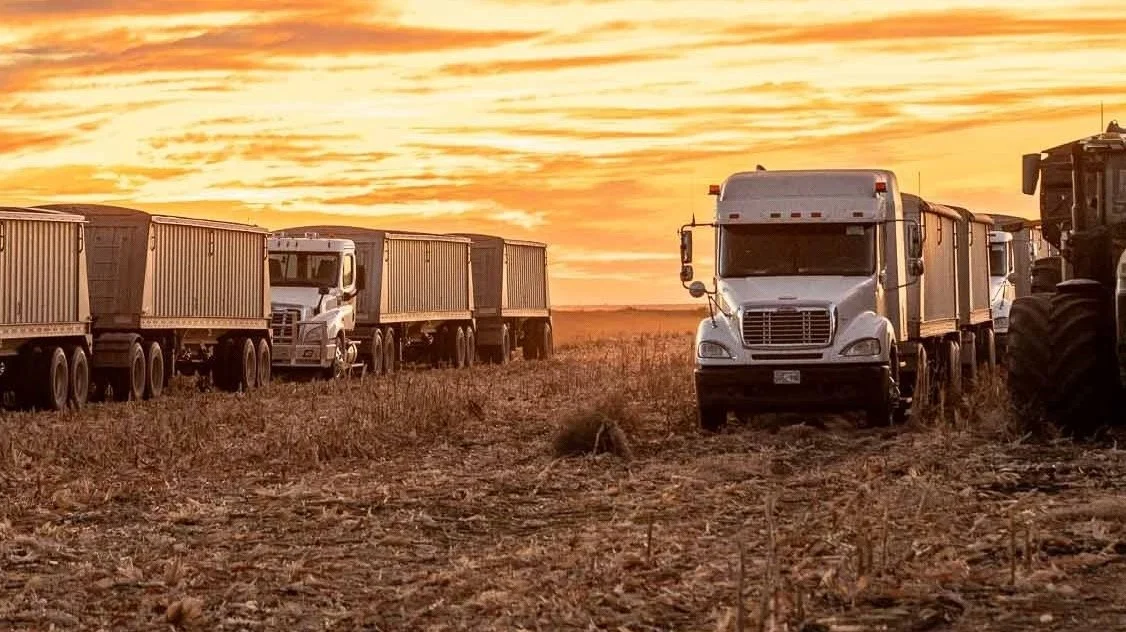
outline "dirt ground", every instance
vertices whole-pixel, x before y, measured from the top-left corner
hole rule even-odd
[[[848,418],[756,418],[707,437],[694,428],[690,351],[694,320],[670,315],[657,334],[638,331],[636,319],[610,312],[590,339],[563,315],[556,323],[561,352],[552,361],[420,371],[384,380],[345,384],[277,384],[251,395],[196,392],[183,382],[166,401],[102,405],[67,414],[0,414],[0,629],[153,630],[171,626],[221,630],[1029,630],[1126,630],[1126,456],[1115,448],[1023,442],[996,404],[998,384],[986,384],[957,411],[893,429],[857,430]],[[558,459],[552,445],[561,426],[608,418],[628,436],[629,458],[609,453]]]

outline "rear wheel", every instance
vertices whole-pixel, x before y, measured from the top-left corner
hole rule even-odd
[[[40,362],[40,403],[45,409],[59,411],[64,410],[67,406],[69,395],[70,372],[65,351],[59,347],[48,347]]]
[[[369,361],[371,365],[371,371],[373,375],[381,375],[384,371],[384,351],[383,336],[382,332],[377,330],[373,333],[371,343],[371,351],[369,355]]]
[[[976,382],[979,364],[979,360],[976,334],[971,333],[965,336],[960,344],[961,352],[961,363],[962,379],[964,386],[969,386]]]
[[[1010,312],[1009,328],[1006,335],[1007,345],[1006,355],[1007,383],[1010,405],[1015,413],[1023,422],[1039,424],[1047,414],[1047,394],[1052,387],[1051,367],[1053,362],[1050,333],[1051,327],[1051,297],[1046,294],[1035,294],[1015,299]]]
[[[113,369],[110,378],[110,385],[113,392],[114,400],[123,402],[132,400],[136,401],[142,399],[145,393],[146,375],[146,363],[144,351],[140,342],[133,342],[129,347],[127,354],[127,367]]]
[[[471,367],[476,364],[477,354],[475,332],[472,326],[468,326],[465,328],[466,346],[465,367]]]
[[[384,354],[383,363],[384,373],[389,375],[395,373],[398,366],[396,350],[397,351],[395,334],[393,329],[389,328],[385,330],[384,339]]]
[[[963,384],[961,354],[961,345],[957,340],[947,339],[944,343],[944,375],[946,399],[951,405],[957,405],[960,401],[963,391]]]
[[[460,369],[465,367],[466,359],[466,337],[464,328],[459,326],[455,329],[453,337],[453,346],[452,363],[455,368]]]
[[[145,352],[146,372],[146,385],[144,391],[144,399],[157,399],[162,394],[165,382],[165,367],[163,350],[158,342],[152,341],[147,344]]]
[[[237,383],[233,385],[232,391],[241,389],[245,392],[253,390],[257,383],[257,349],[253,340],[246,337],[238,338],[236,350],[238,354],[236,366],[237,374]]]
[[[1114,423],[1113,412],[1120,390],[1113,324],[1109,317],[1110,304],[1098,297],[1075,293],[1065,292],[1052,295],[1050,304],[1052,323],[1050,332],[1054,364],[1052,375],[1050,413],[1056,424],[1068,431],[1083,435],[1091,434],[1105,425]]]
[[[539,358],[541,338],[541,331],[539,322],[530,322],[525,325],[523,332],[522,351],[522,355],[525,360],[534,360]]]
[[[88,358],[84,348],[76,345],[70,352],[69,369],[69,402],[76,409],[82,409],[88,401],[90,386],[90,375]]]
[[[550,359],[554,356],[553,335],[553,329],[550,322],[544,322],[541,332],[541,338],[540,359]]]
[[[511,351],[510,330],[508,325],[504,324],[502,327],[501,336],[501,342],[498,354],[498,362],[501,364],[507,364],[511,358]]]
[[[270,346],[267,340],[263,338],[258,341],[257,346],[257,355],[256,362],[257,366],[256,385],[258,388],[264,387],[270,383],[272,379],[272,355]]]
[[[919,420],[931,404],[931,367],[925,346],[919,345],[915,361],[915,370],[912,381],[910,413],[912,420]]]
[[[997,362],[997,353],[995,332],[990,327],[981,332],[979,340],[978,360],[981,364],[988,372],[992,372],[996,368]]]

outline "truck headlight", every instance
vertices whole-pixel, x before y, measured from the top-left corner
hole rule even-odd
[[[723,345],[717,342],[711,341],[702,341],[698,346],[698,356],[702,358],[723,359],[731,359],[732,356],[729,350]]]
[[[853,342],[844,347],[841,352],[841,356],[876,356],[880,355],[882,350],[880,341],[875,338],[864,338]]]
[[[318,344],[322,342],[322,334],[324,330],[321,327],[310,325],[304,327],[301,337],[301,344]]]

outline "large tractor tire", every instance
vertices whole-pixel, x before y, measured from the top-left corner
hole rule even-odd
[[[1011,407],[1022,423],[1040,424],[1047,415],[1048,394],[1052,387],[1051,310],[1051,294],[1034,294],[1016,299],[1011,307],[1009,328],[1007,335],[1006,367],[1008,375],[1007,383]]]
[[[1121,386],[1119,378],[1115,347],[1114,326],[1109,317],[1110,306],[1104,299],[1080,293],[1060,292],[1051,296],[1052,327],[1050,332],[1054,364],[1051,388],[1053,397],[1050,412],[1054,422],[1067,434],[1090,435],[1106,425],[1114,423],[1113,414]]]

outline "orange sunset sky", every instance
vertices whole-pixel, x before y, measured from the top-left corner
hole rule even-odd
[[[549,242],[553,299],[557,304],[689,302],[679,283],[676,228],[693,214],[706,220],[713,205],[706,184],[761,163],[772,169],[808,167],[884,167],[896,170],[906,191],[916,192],[919,171],[924,197],[981,210],[1033,216],[1037,200],[1020,194],[1020,155],[1098,131],[1102,100],[1107,120],[1126,117],[1126,3],[1116,1],[1021,0],[989,3],[978,0],[871,2],[836,0],[410,0],[0,0],[0,189],[7,204],[79,201],[120,204],[180,215],[248,221],[274,229],[312,221],[439,232],[471,230]],[[708,276],[710,237],[697,237],[697,278]]]

